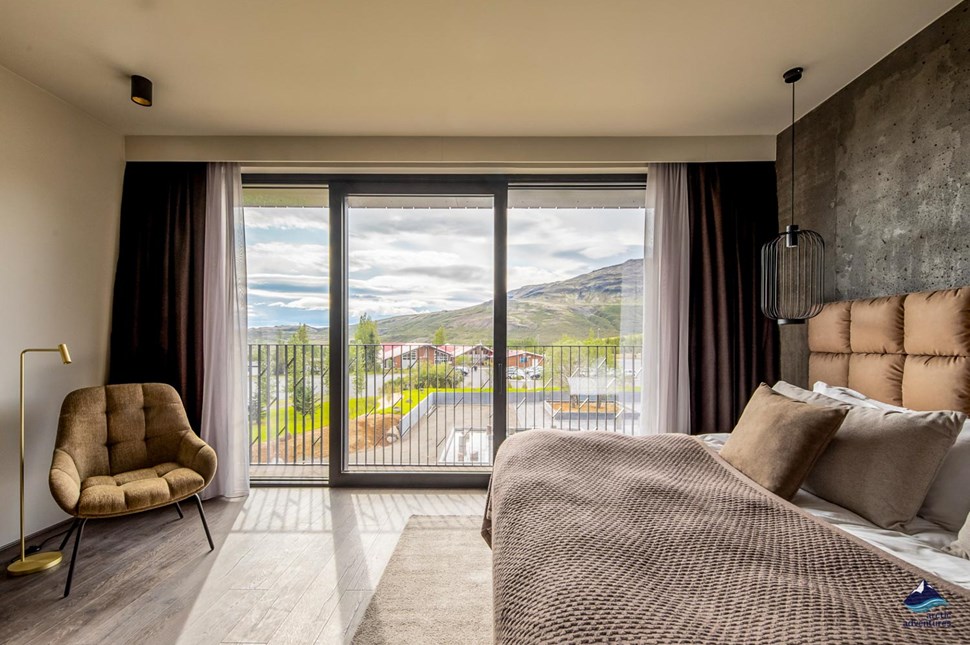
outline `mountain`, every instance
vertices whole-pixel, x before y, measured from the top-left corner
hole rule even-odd
[[[637,259],[606,267],[562,281],[526,286],[508,292],[508,336],[510,341],[533,339],[540,344],[551,344],[566,336],[572,338],[585,338],[591,333],[598,338],[616,336],[623,334],[639,332],[642,319],[642,260]],[[490,340],[492,327],[492,300],[461,309],[391,317],[376,321],[381,340],[387,342],[429,342],[439,327],[444,327],[448,343],[469,344]],[[296,331],[296,325],[249,329],[250,343],[278,342],[278,338],[286,339]],[[326,342],[327,328],[308,328],[312,342]]]
[[[248,343],[253,344],[284,344],[297,332],[299,325],[277,325],[279,326],[248,328]],[[314,327],[307,325],[308,336],[311,344],[329,344],[329,327]]]
[[[551,344],[566,336],[573,338],[585,338],[592,332],[595,337],[620,336],[621,318],[625,334],[640,329],[642,317],[642,260],[630,260],[622,264],[606,267],[562,281],[521,287],[508,293],[508,336],[510,340],[534,339],[538,344]],[[382,340],[401,342],[430,339],[439,326],[443,326],[449,343],[476,343],[491,336],[492,322],[492,301],[456,310],[393,317],[378,321],[378,329]]]

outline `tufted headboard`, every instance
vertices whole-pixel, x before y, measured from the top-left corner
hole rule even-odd
[[[927,292],[826,304],[821,313],[808,323],[809,382],[824,381],[832,385],[847,386],[875,399],[917,410],[959,410],[970,414],[970,286],[959,289]]]

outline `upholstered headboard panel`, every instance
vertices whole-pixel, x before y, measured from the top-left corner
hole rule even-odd
[[[833,385],[847,386],[878,400],[918,410],[951,409],[970,413],[970,286],[959,289],[918,293],[871,299],[828,303],[808,324],[809,366],[809,383],[821,380]]]

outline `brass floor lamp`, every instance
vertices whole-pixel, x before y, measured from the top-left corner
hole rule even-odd
[[[34,352],[59,352],[64,364],[71,364],[71,358],[66,344],[61,344],[54,348],[30,348],[22,351],[20,357],[20,558],[7,567],[8,574],[14,576],[32,574],[55,566],[61,562],[62,557],[59,551],[34,553],[26,556],[25,533],[25,363],[26,354]]]

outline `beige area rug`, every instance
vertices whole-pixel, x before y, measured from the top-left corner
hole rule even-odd
[[[414,516],[409,521],[381,578],[353,640],[354,645],[399,644],[486,644],[492,642],[491,552],[480,535],[481,518],[464,516]]]

